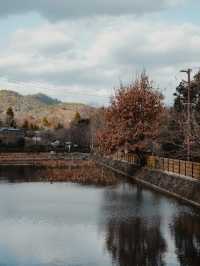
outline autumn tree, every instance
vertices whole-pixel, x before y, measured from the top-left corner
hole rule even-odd
[[[81,119],[81,116],[79,112],[77,111],[75,114],[74,118],[72,122],[73,123],[77,124],[77,122],[78,124]]]
[[[157,90],[153,88],[152,81],[151,83],[144,72],[140,78],[128,86],[121,86],[116,92],[114,97],[112,98],[110,106],[105,111],[105,125],[103,129],[98,132],[99,147],[106,153],[113,153],[120,149],[124,151],[135,151],[136,149],[145,150],[156,136],[158,136],[160,119],[164,108],[162,102],[163,97]]]
[[[47,128],[50,127],[50,123],[47,118],[48,117],[44,117],[42,123],[43,121],[43,126]]]

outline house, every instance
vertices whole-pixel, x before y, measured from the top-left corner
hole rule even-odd
[[[23,130],[14,128],[10,128],[4,127],[5,128],[0,128],[0,145],[4,145],[19,146],[24,145],[25,139],[25,134]]]

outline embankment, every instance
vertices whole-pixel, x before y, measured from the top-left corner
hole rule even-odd
[[[6,180],[10,182],[38,182],[36,181],[45,182],[71,182],[83,184],[100,185],[100,186],[109,185],[114,185],[119,181],[114,171],[110,171],[106,168],[102,167],[97,167],[95,162],[91,159],[89,154],[75,153],[69,154],[65,154],[33,153],[0,153],[0,180]]]
[[[95,158],[98,164],[113,170],[114,171],[131,179],[138,183],[146,186],[152,189],[160,192],[174,197],[199,208],[200,208],[200,181],[190,178],[173,174],[166,172],[159,171],[146,168],[140,168],[136,165],[132,165],[124,161],[112,161],[109,159]]]

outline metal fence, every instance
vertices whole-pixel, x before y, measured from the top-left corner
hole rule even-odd
[[[149,156],[147,159],[147,166],[152,169],[156,169],[164,171],[171,172],[176,174],[190,177],[198,179],[200,179],[200,163],[193,162],[180,160],[173,159],[160,157],[153,156]]]
[[[184,176],[191,177],[196,179],[200,179],[200,163],[186,161],[154,156],[149,156],[147,157],[147,161],[146,163],[148,168],[158,170],[169,172]],[[109,157],[114,160],[118,160],[127,162],[131,164],[136,164],[138,163],[137,156],[133,154],[125,154],[119,152]]]
[[[126,154],[118,152],[117,153],[113,154],[115,155],[107,156],[113,160],[117,160],[127,162],[131,164],[137,164],[137,157],[133,154],[128,153]]]

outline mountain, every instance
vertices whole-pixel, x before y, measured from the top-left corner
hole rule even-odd
[[[49,105],[53,105],[61,103],[62,102],[56,99],[54,99],[44,94],[40,93],[37,94],[28,96],[25,97],[29,97],[31,98],[39,101],[45,104]]]
[[[24,96],[16,92],[8,90],[0,90],[0,119],[5,121],[5,114],[8,108],[12,106],[15,116],[15,118],[18,124],[22,125],[26,119],[29,123],[36,124],[39,126],[43,126],[44,119],[48,120],[50,127],[54,127],[60,123],[67,127],[72,119],[73,119],[77,111],[79,112],[83,118],[89,118],[90,115],[94,108],[90,106],[84,104],[76,103],[65,103],[41,93],[33,95],[26,95]]]

